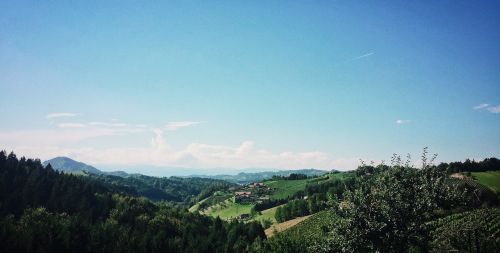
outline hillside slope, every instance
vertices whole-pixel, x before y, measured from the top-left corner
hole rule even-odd
[[[500,171],[487,171],[485,172],[475,172],[471,173],[473,178],[481,184],[485,186],[498,193],[500,193]]]

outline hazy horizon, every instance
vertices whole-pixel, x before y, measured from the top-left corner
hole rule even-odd
[[[498,2],[413,2],[397,3],[389,1],[364,3],[351,1],[319,2],[210,2],[150,3],[122,1],[118,4],[96,1],[47,3],[16,1],[0,2],[0,112],[3,118],[0,128],[0,148],[19,155],[47,160],[57,156],[67,156],[100,168],[137,168],[143,174],[161,173],[155,168],[225,168],[236,171],[247,168],[301,169],[305,168],[349,170],[357,168],[360,159],[369,162],[389,161],[393,153],[410,154],[417,165],[423,148],[438,154],[437,163],[500,156],[500,42]]]
[[[103,172],[117,172],[122,171],[131,174],[141,174],[149,176],[167,177],[172,176],[204,176],[227,175],[235,175],[241,173],[253,173],[268,172],[289,171],[308,170],[312,169],[316,170],[331,171],[332,169],[300,168],[293,169],[287,168],[215,168],[200,168],[178,167],[139,165],[131,165],[118,167],[106,165],[100,166],[83,162]],[[63,157],[55,157],[52,159],[63,158],[68,158],[77,162],[82,162],[69,157],[61,156]],[[41,161],[44,163],[50,163],[50,160]],[[337,171],[346,171],[346,170],[340,169]]]

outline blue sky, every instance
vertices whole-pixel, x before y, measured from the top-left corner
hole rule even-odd
[[[187,1],[166,3],[134,1],[82,1],[52,1],[48,3],[3,0],[0,4],[0,144],[1,148],[44,159],[64,155],[92,164],[105,167],[131,167],[148,174],[147,166],[205,168],[301,168],[354,169],[360,160],[389,160],[393,153],[411,153],[416,160],[425,145],[443,161],[500,156],[500,3],[496,1],[416,1],[411,3],[398,1],[261,1]]]

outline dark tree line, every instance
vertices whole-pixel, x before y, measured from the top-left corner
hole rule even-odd
[[[25,208],[44,206],[48,211],[57,212],[65,212],[69,214],[77,214],[87,220],[92,221],[103,218],[109,211],[112,207],[111,193],[115,193],[129,190],[103,184],[93,179],[83,180],[78,176],[69,175],[53,170],[51,166],[43,167],[39,160],[25,159],[24,157],[19,160],[13,152],[8,155],[2,150],[0,153],[0,215],[4,216],[11,213],[17,217],[23,213]]]
[[[288,202],[288,200],[286,199],[267,199],[269,200],[264,200],[260,202],[256,203],[253,209],[258,212],[274,207]]]
[[[143,198],[127,195],[114,185],[101,182],[89,177],[69,175],[52,170],[50,166],[44,168],[39,160],[18,158],[12,153],[7,155],[5,151],[0,151],[0,243],[3,252],[245,252],[251,243],[258,238],[265,239],[262,227],[257,223],[224,222],[220,220],[191,213],[183,208],[172,207],[165,203],[155,203]]]
[[[306,175],[305,174],[293,173],[289,174],[291,175],[285,176],[275,175],[270,179],[273,180],[298,180],[306,179],[310,178]]]
[[[495,171],[500,170],[500,160],[496,158],[487,158],[482,161],[478,162],[474,160],[467,159],[463,162],[459,161],[460,162],[443,163],[439,164],[438,167],[444,169],[449,173],[466,172],[476,172]]]

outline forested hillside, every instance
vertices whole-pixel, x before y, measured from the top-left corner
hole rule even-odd
[[[137,195],[142,196],[154,201],[169,201],[184,206],[188,206],[203,198],[217,190],[226,189],[235,185],[222,180],[204,178],[158,177],[154,177],[142,175],[131,175],[127,177],[114,176],[103,174],[98,175],[94,174],[87,175],[88,176],[109,184],[133,189]]]
[[[0,151],[0,243],[3,252],[244,252],[255,239],[265,237],[262,227],[257,223],[225,222],[221,220],[190,213],[185,209],[172,207],[166,204],[157,204],[146,199],[128,195],[121,187],[87,177],[63,174],[55,171],[49,166],[45,169],[39,160],[18,158],[12,153],[7,155],[5,151]]]
[[[84,163],[65,157],[57,157],[41,163],[45,166],[50,165],[54,170],[68,174],[83,175],[90,177],[98,181],[104,182],[108,185],[120,188],[129,194],[133,195],[142,196],[154,201],[165,201],[173,203],[177,205],[188,206],[216,190],[225,189],[235,185],[222,180],[206,178],[199,178],[195,177],[191,178],[173,177],[155,177],[138,174],[130,174],[120,171],[108,172],[104,172]]]

